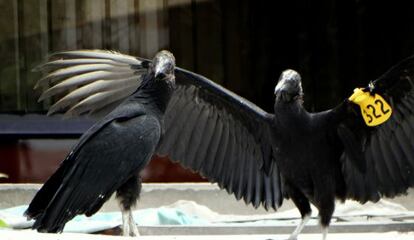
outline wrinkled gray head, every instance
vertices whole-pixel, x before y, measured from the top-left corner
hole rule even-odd
[[[161,50],[163,51],[158,52],[155,56],[152,63],[152,69],[154,73],[156,79],[161,80],[167,80],[172,81],[176,78],[174,76],[175,62],[175,58],[172,53],[166,50]]]
[[[276,101],[289,102],[296,100],[302,100],[303,95],[303,91],[301,81],[301,77],[299,73],[293,70],[289,69],[283,71],[279,78],[278,84],[276,85],[274,93],[276,96]]]

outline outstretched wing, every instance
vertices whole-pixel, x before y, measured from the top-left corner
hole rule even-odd
[[[99,113],[107,113],[114,109],[121,101],[133,93],[141,83],[143,74],[148,70],[142,66],[147,61],[130,56],[114,52],[98,50],[83,50],[79,51],[69,51],[56,53],[50,56],[50,61],[34,69],[46,72],[45,77],[41,78],[36,84],[35,89],[41,88],[45,89],[39,99],[39,101],[55,96],[59,99],[49,108],[48,114],[60,112],[65,112],[65,116],[76,116],[85,114],[100,115]]]
[[[176,74],[177,89],[172,97],[165,115],[165,133],[157,152],[162,155],[168,155],[175,161],[179,161],[182,165],[200,173],[212,182],[216,182],[230,193],[234,193],[237,199],[243,198],[246,203],[251,203],[257,208],[261,203],[266,208],[278,208],[282,202],[279,173],[276,165],[273,160],[273,156],[269,136],[269,122],[272,116],[250,102],[201,76],[182,69],[177,69]],[[269,172],[268,176],[265,171]]]
[[[174,93],[165,114],[165,133],[157,152],[161,155],[168,155],[172,160],[180,162],[184,166],[200,173],[212,182],[216,182],[230,193],[234,193],[237,199],[243,198],[246,203],[251,203],[256,207],[262,204],[266,208],[277,208],[282,204],[281,183],[278,169],[273,160],[273,153],[269,139],[270,123],[273,115],[267,113],[252,103],[201,76],[177,67],[175,73],[177,88]],[[146,60],[107,51],[95,50],[91,51],[72,51],[59,53],[52,55],[52,61],[40,67],[49,73],[39,81],[38,86],[50,86],[42,95],[40,99],[56,96],[58,100],[49,110],[49,114],[63,112],[70,116],[105,113],[112,109],[135,90],[140,84],[142,75],[146,73],[145,65],[150,63]]]
[[[359,110],[351,109],[348,113],[348,118],[338,127],[338,132],[345,146],[345,150],[341,158],[343,165],[343,172],[347,188],[348,197],[362,202],[379,200],[381,196],[390,197],[405,193],[409,187],[414,186],[414,55],[402,61],[372,83],[374,87],[374,91],[382,96],[391,106],[393,110],[391,118],[383,124],[376,127],[368,127],[364,124]]]

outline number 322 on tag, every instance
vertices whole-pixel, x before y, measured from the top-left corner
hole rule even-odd
[[[361,110],[362,115],[367,126],[377,126],[387,121],[390,117],[392,113],[392,109],[388,103],[378,94],[375,94],[373,97],[369,92],[365,92],[359,88],[354,90],[354,94],[349,98],[349,100],[359,105]]]

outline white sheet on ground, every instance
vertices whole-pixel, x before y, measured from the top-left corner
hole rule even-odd
[[[234,225],[287,225],[296,224],[300,217],[299,213],[296,209],[260,215],[224,215],[213,211],[207,207],[194,202],[181,200],[171,205],[134,211],[134,217],[138,225],[143,226],[184,225],[221,225],[225,224]],[[409,211],[400,205],[385,200],[381,200],[377,203],[367,203],[363,205],[353,201],[348,201],[344,204],[337,204],[336,210],[333,218],[333,222],[342,221],[358,222],[375,221],[385,222],[414,220],[414,212]],[[64,232],[77,232],[81,233],[94,232],[112,228],[120,225],[122,221],[120,212],[100,212],[90,217],[78,216],[66,224]],[[9,227],[16,228],[29,228],[33,223],[33,221],[27,221],[23,214],[27,206],[17,206],[17,207],[0,210],[0,219],[7,223]],[[317,210],[312,206],[313,211],[312,216],[313,220],[313,224],[317,224]]]

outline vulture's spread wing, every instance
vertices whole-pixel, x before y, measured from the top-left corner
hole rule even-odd
[[[230,193],[234,193],[237,199],[244,198],[246,203],[251,203],[257,208],[261,203],[267,208],[271,207],[275,209],[281,204],[282,200],[280,189],[280,181],[277,166],[271,167],[273,156],[269,136],[269,123],[271,116],[250,102],[199,75],[177,68],[176,73],[177,87],[165,115],[165,125],[166,131],[158,152],[163,155],[169,155],[174,161],[178,161],[183,165],[200,173],[211,181],[216,182]],[[264,169],[269,169],[269,175],[265,175]]]
[[[143,61],[131,56],[121,54],[114,52],[95,50],[85,50],[81,51],[72,51],[56,53],[52,55],[49,62],[38,67],[37,70],[41,70],[47,72],[43,78],[38,81],[35,88],[48,88],[42,94],[38,100],[42,100],[56,95],[58,100],[49,109],[48,114],[60,112],[65,112],[65,116],[76,116],[86,114],[90,114],[95,115],[103,111],[106,113],[113,109],[124,99],[133,93],[141,83],[142,77],[147,71],[142,65]]]
[[[375,127],[367,127],[363,122],[361,114],[359,110],[352,110],[348,112],[349,117],[342,123],[338,130],[340,136],[344,143],[345,149],[341,159],[343,163],[343,172],[347,188],[348,197],[355,199],[361,202],[372,201],[377,201],[381,196],[392,197],[405,192],[410,187],[414,186],[414,64],[414,57],[409,57],[392,68],[382,76],[373,82],[374,92],[380,94],[391,106],[393,110],[391,118],[383,124]]]
[[[165,133],[157,152],[161,155],[168,155],[173,161],[177,161],[189,168],[200,173],[211,181],[216,182],[230,193],[234,193],[237,199],[243,198],[246,203],[251,203],[256,207],[262,204],[266,208],[276,208],[280,206],[283,199],[279,171],[273,160],[273,152],[271,148],[269,132],[269,123],[273,116],[267,113],[252,103],[201,76],[177,67],[175,72],[177,88],[174,93],[165,114]],[[57,101],[49,108],[49,114],[64,111],[66,115],[73,116],[85,114],[92,114],[107,113],[133,92],[140,85],[142,76],[147,72],[145,65],[150,63],[149,61],[113,52],[94,50],[88,51],[72,51],[53,54],[51,60],[39,68],[49,73],[36,84],[48,89],[43,92],[41,99],[52,97],[57,97]]]

